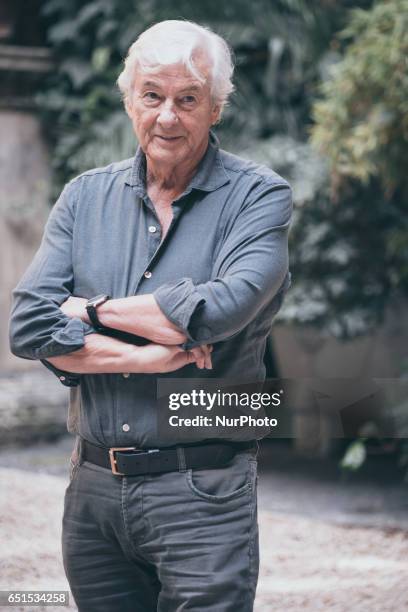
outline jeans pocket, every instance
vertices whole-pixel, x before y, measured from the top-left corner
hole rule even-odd
[[[252,492],[255,490],[257,471],[257,461],[251,457],[244,453],[238,453],[228,465],[220,468],[204,469],[190,469],[186,471],[186,478],[189,489],[195,496],[207,501],[215,503],[225,503]]]

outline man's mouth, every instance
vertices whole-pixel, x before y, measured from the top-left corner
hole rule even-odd
[[[156,137],[163,141],[170,142],[178,140],[182,138],[182,136],[168,136],[156,135]]]

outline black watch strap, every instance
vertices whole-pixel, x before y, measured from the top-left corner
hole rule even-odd
[[[110,299],[110,295],[102,294],[88,300],[86,307],[87,312],[90,320],[93,325],[96,329],[100,329],[104,327],[100,322],[97,313],[97,308],[103,304]]]

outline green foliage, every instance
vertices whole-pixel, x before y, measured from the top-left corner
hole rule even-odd
[[[342,192],[341,200],[334,205],[330,200],[329,186],[321,188],[312,200],[296,211],[290,239],[291,269],[295,282],[287,297],[281,316],[284,320],[308,325],[312,324],[339,338],[348,339],[375,329],[381,324],[388,305],[397,293],[408,293],[408,249],[395,248],[395,238],[397,234],[408,236],[408,221],[406,217],[404,200],[395,196],[386,202],[378,182],[372,181],[367,187],[355,182]]]
[[[315,200],[304,206],[292,234],[292,244],[298,244],[292,251],[294,273],[297,283],[289,298],[288,309],[284,312],[286,319],[316,324],[341,337],[351,337],[375,328],[382,322],[387,307],[394,298],[408,294],[408,219],[406,213],[408,182],[405,168],[408,149],[408,0],[391,0],[378,3],[369,11],[353,10],[348,25],[338,37],[344,46],[343,58],[334,64],[320,90],[323,97],[314,105],[313,116],[316,122],[311,131],[311,143],[325,156],[331,172],[331,191],[325,188],[317,194]],[[311,297],[305,309],[301,298],[305,293]]]
[[[318,59],[329,43],[332,33],[342,21],[344,12],[335,7],[333,3],[301,0],[258,0],[252,3],[242,0],[208,0],[198,3],[182,0],[71,0],[45,0],[43,13],[48,39],[58,63],[58,71],[49,78],[38,100],[50,138],[54,141],[55,192],[59,191],[64,182],[82,170],[133,155],[135,146],[115,82],[128,47],[146,27],[163,19],[185,18],[208,25],[227,39],[235,51],[237,92],[226,110],[220,130],[224,145],[239,151],[243,142],[263,138],[276,132],[289,133],[295,138],[306,139],[305,124],[313,94],[312,84],[318,80]]]
[[[321,90],[322,98],[314,107],[315,126],[312,131],[312,143],[328,157],[336,186],[343,177],[353,177],[368,185],[370,177],[378,177],[389,196],[398,188],[408,195],[408,176],[405,169],[408,152],[408,0],[378,1],[372,10],[352,10],[350,24],[339,35],[339,40],[349,43],[342,59],[332,67],[331,78],[323,83]],[[401,236],[394,236],[397,243],[401,240]]]

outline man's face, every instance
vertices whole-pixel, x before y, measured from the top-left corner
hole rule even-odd
[[[218,120],[219,108],[211,101],[209,78],[203,84],[191,74],[182,63],[169,66],[165,66],[156,72],[137,72],[135,77],[133,95],[127,107],[128,114],[132,121],[133,127],[141,147],[150,162],[171,167],[187,162],[187,165],[199,161],[207,145],[209,128]],[[204,59],[196,62],[197,70],[207,78],[209,74],[208,63]]]

